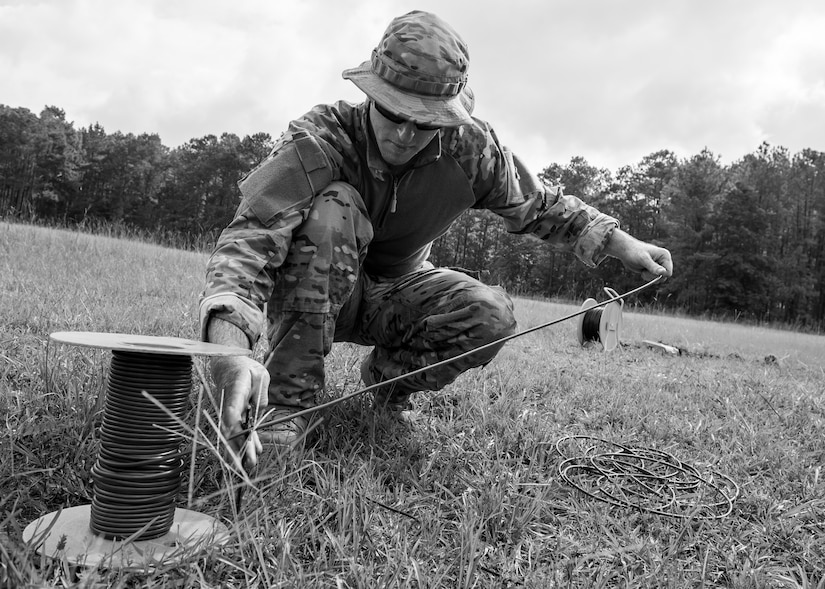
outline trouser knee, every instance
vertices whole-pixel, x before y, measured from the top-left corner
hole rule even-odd
[[[494,345],[489,345],[515,333],[517,327],[512,300],[501,287],[484,287],[474,289],[469,306],[475,325],[469,332],[473,339],[472,343],[473,347],[488,346],[472,355],[478,364],[485,364],[492,360],[504,344],[504,342]]]
[[[373,232],[368,213],[359,193],[349,184],[336,181],[329,185],[316,196],[304,222],[293,231],[291,244],[284,262],[277,272],[273,298],[279,308],[284,310],[327,313],[337,311],[350,295],[354,287]]]
[[[269,336],[272,359],[270,363],[270,402],[289,405],[312,406],[316,392],[324,387],[324,358],[330,350],[340,309],[353,293],[373,230],[361,196],[351,185],[341,182],[333,182],[316,195],[305,219],[292,233],[292,238],[285,260],[276,272],[273,293],[269,307]]]

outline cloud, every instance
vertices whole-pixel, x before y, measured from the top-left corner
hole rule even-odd
[[[537,146],[530,163],[568,160],[580,154],[596,165],[612,167],[637,162],[645,155],[665,147],[686,158],[706,147],[732,161],[754,149],[764,140],[793,137],[789,127],[778,128],[764,116],[778,104],[787,105],[794,100],[787,89],[797,87],[799,96],[813,93],[812,73],[825,71],[813,63],[806,74],[790,62],[825,57],[825,40],[821,20],[825,10],[812,3],[779,8],[766,2],[707,4],[675,1],[664,3],[632,2],[612,3],[555,3],[549,8],[533,4],[528,10],[520,3],[499,18],[473,26],[476,45],[470,44],[474,62],[486,61],[483,71],[475,76],[479,108],[499,126],[499,134],[517,147],[523,143]],[[795,150],[807,146],[823,149],[825,139],[810,132],[807,143],[788,145]],[[509,43],[482,43],[484,39],[507,39]],[[525,22],[543,23],[522,30]]]
[[[825,149],[825,80],[825,6],[816,1],[792,0],[780,6],[769,0],[716,3],[642,0],[583,2],[564,0],[479,1],[471,6],[459,0],[419,0],[414,7],[434,11],[450,22],[470,44],[471,82],[477,97],[477,114],[493,123],[500,137],[536,169],[577,156],[614,170],[665,147],[686,158],[706,147],[730,162],[750,152],[764,140],[797,151],[803,148]],[[48,104],[59,105],[78,126],[98,122],[109,132],[157,132],[170,147],[207,134],[268,132],[276,137],[290,120],[320,102],[363,99],[358,89],[340,78],[340,71],[367,59],[391,18],[412,8],[403,0],[355,0],[351,2],[243,0],[50,0],[0,1],[0,79],[5,80],[0,102],[38,111]]]

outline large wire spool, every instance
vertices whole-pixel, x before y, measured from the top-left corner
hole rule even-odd
[[[588,298],[582,305],[581,310],[588,309],[579,316],[577,333],[579,344],[585,347],[592,345],[601,345],[603,350],[608,352],[617,348],[620,344],[622,321],[622,310],[624,301],[615,301],[603,306],[597,307],[598,303],[594,298]],[[612,288],[604,287],[605,292],[612,298],[617,298],[617,294]]]
[[[185,441],[183,420],[192,386],[192,356],[248,356],[250,350],[178,338],[91,332],[56,332],[49,339],[60,343],[112,350],[112,358],[107,381],[98,457],[92,469],[92,504],[69,507],[41,516],[23,530],[23,539],[41,554],[65,560],[75,565],[145,570],[163,563],[178,562],[203,546],[225,542],[229,536],[226,527],[211,516],[175,506],[182,480],[183,460],[179,445]]]

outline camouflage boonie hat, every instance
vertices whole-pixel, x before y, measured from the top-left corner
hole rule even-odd
[[[419,123],[446,126],[457,126],[471,121],[473,94],[467,86],[469,56],[466,44],[451,26],[434,14],[421,11],[413,11],[394,19],[386,30],[377,48],[373,50],[372,58],[355,68],[345,70],[341,75],[351,81],[375,101],[402,116]]]

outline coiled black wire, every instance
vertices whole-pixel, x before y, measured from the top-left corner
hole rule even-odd
[[[560,479],[589,497],[613,505],[666,516],[687,519],[720,519],[730,514],[740,489],[730,477],[711,470],[701,472],[694,466],[681,461],[671,454],[657,449],[634,447],[584,435],[565,436],[556,442],[556,450],[563,459],[557,466]]]
[[[175,515],[175,500],[180,488],[183,463],[179,447],[182,419],[190,393],[192,363],[191,356],[134,352],[114,351],[108,378],[99,456],[91,471],[94,491],[91,507],[90,527],[94,533],[110,540],[120,540],[134,536],[135,541],[161,537],[170,530]],[[144,391],[164,406],[166,412],[144,395]]]
[[[585,311],[582,320],[582,337],[585,342],[595,341],[596,342],[600,340],[600,324],[603,311],[602,307]]]

